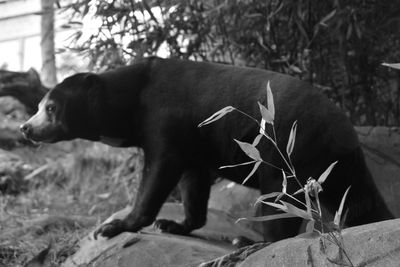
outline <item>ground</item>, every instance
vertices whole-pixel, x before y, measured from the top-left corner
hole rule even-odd
[[[101,144],[82,141],[81,140],[53,145],[25,146],[15,148],[10,151],[2,151],[8,161],[12,158],[13,162],[4,163],[3,170],[0,163],[0,185],[3,181],[3,194],[0,199],[0,266],[21,266],[51,244],[50,257],[50,266],[58,266],[66,257],[74,252],[76,242],[93,228],[97,224],[114,212],[132,202],[139,177],[142,158],[141,152],[136,149],[116,149]],[[11,186],[8,180],[18,181]]]

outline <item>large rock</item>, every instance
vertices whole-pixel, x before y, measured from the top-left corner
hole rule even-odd
[[[344,254],[339,252],[339,247],[331,242],[327,241],[325,237],[309,238],[291,238],[274,243],[254,253],[242,262],[236,265],[240,267],[287,266],[294,266],[298,267],[305,266],[337,266],[341,262],[343,266],[384,267],[397,267],[400,263],[400,219],[381,222],[355,227],[345,229],[342,233],[342,242],[344,250],[353,265],[349,265]]]
[[[367,163],[374,178],[375,182],[389,207],[396,217],[400,217],[400,190],[400,128],[376,127],[356,127],[356,129],[364,151]]]
[[[213,185],[208,205],[211,210],[223,211],[236,220],[240,218],[253,217],[256,213],[256,209],[254,205],[255,201],[260,195],[259,190],[254,189],[226,180],[222,180],[217,183]],[[262,224],[258,222],[253,222],[245,220],[241,220],[238,224],[242,227],[251,229],[261,234],[262,232]]]
[[[187,237],[165,234],[161,234],[151,227],[146,228],[142,233],[124,233],[108,240],[101,237],[95,241],[92,234],[86,237],[80,242],[78,251],[68,259],[63,265],[64,267],[87,266],[95,266],[100,267],[113,266],[117,267],[146,266],[196,266],[201,263],[232,252],[234,248],[230,243],[236,236],[244,236],[247,238],[258,241],[262,240],[261,234],[235,223],[235,219],[222,211],[214,210],[210,210],[208,216],[208,221],[206,226],[201,229],[194,231],[192,237]],[[183,219],[183,210],[181,204],[166,203],[160,213],[159,218],[164,218],[178,220]],[[115,214],[105,221],[106,222],[116,218],[123,218],[130,211],[130,207],[127,208]]]
[[[246,217],[253,214],[254,204],[256,200],[260,194],[258,190],[254,189],[232,182],[228,180],[221,180],[212,186],[211,194],[208,205],[211,208],[218,210],[222,210],[228,213],[233,216],[240,218],[241,217]]]
[[[153,266],[157,267],[162,266],[196,266],[203,261],[211,259],[230,252],[232,249],[223,247],[207,241],[186,237],[163,234],[147,233],[136,234],[134,233],[123,233],[109,240],[101,239],[96,241],[91,238],[87,237],[82,240],[80,244],[80,250],[66,261],[62,266],[67,267],[85,266],[108,267],[131,267]]]

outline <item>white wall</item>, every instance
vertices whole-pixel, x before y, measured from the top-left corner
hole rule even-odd
[[[0,2],[0,68],[6,66],[7,70],[20,71],[25,71],[32,67],[40,72],[41,66],[40,29],[40,0],[8,0],[5,2]],[[56,49],[65,47],[66,40],[74,31],[61,28],[61,25],[67,21],[64,14],[59,14],[56,9],[55,36]],[[60,56],[56,54],[56,61],[60,62]]]

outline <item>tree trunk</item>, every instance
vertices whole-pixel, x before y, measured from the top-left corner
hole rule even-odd
[[[54,32],[54,0],[41,0],[42,13],[41,22],[41,46],[42,64],[41,75],[42,81],[45,86],[52,87],[57,83],[56,70],[55,55]]]

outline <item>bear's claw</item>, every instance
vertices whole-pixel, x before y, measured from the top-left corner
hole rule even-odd
[[[99,234],[107,238],[111,238],[127,230],[126,229],[125,223],[123,220],[115,219],[115,220],[100,226],[93,234],[95,240],[97,240],[97,237]]]
[[[187,229],[186,228],[183,224],[178,223],[172,220],[163,219],[159,219],[155,221],[154,226],[159,229],[163,232],[168,233],[180,235],[187,235],[188,233]]]

